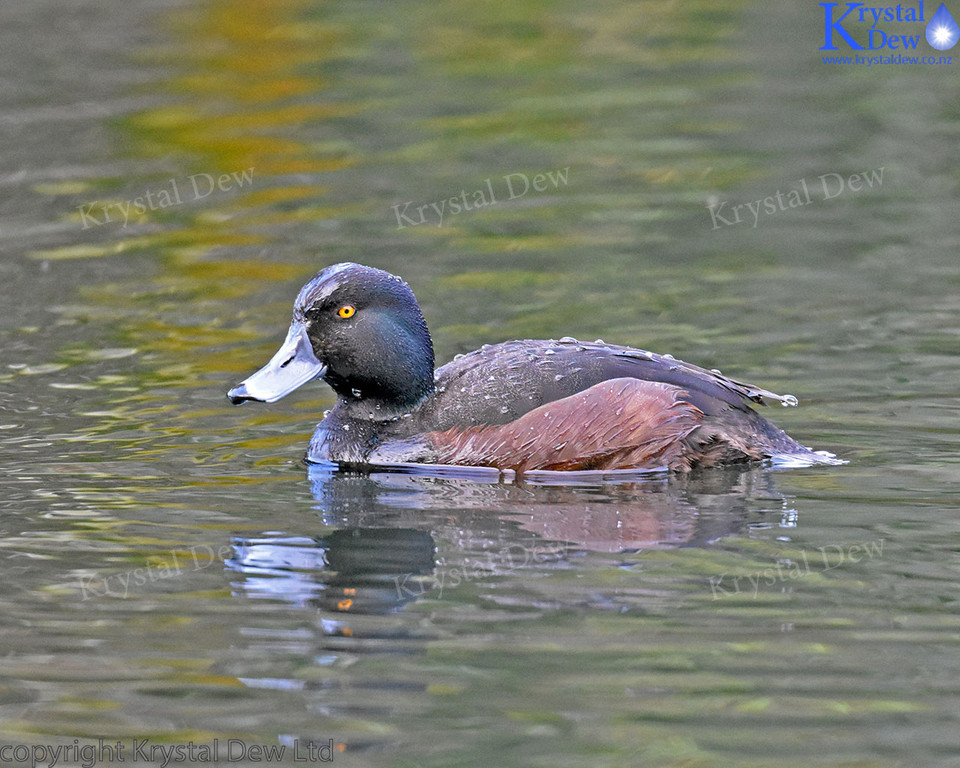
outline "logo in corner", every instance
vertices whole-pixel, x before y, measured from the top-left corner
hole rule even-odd
[[[934,48],[941,51],[948,50],[954,47],[960,39],[960,27],[945,5],[941,4],[927,26],[925,32],[926,41]]]
[[[941,4],[928,23],[925,13],[925,0],[921,0],[914,5],[902,3],[889,6],[871,6],[863,2],[822,2],[818,4],[824,9],[824,40],[820,51],[835,51],[844,46],[855,51],[881,51],[885,49],[906,53],[918,50],[921,37],[925,37],[927,43],[936,50],[944,51],[953,48],[960,39],[960,28],[945,4]],[[917,27],[918,23],[926,24],[922,35]]]

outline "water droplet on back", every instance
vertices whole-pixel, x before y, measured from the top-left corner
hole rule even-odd
[[[577,343],[577,339],[573,337],[567,336],[565,336],[560,339],[560,343]]]
[[[359,399],[362,397],[362,393],[360,389],[356,388],[352,388],[354,389],[351,389],[351,393],[355,398]]]

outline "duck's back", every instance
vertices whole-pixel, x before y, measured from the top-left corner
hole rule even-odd
[[[764,458],[779,454],[816,456],[757,414],[748,403],[762,404],[764,398],[790,403],[792,399],[727,378],[718,373],[646,351],[596,342],[524,340],[491,345],[456,359],[436,371],[437,390],[415,415],[411,427],[432,451],[428,459],[437,463],[494,466],[517,469],[604,469],[669,467],[675,469]]]

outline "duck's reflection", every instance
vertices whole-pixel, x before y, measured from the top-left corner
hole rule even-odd
[[[683,477],[656,476],[625,483],[594,485],[484,482],[474,479],[393,472],[347,473],[316,466],[310,470],[314,515],[303,509],[301,528],[235,540],[234,583],[237,595],[283,602],[315,613],[306,627],[301,616],[266,609],[252,612],[243,630],[260,673],[240,678],[246,686],[296,692],[318,724],[336,723],[339,750],[354,752],[389,750],[402,742],[393,725],[435,698],[434,692],[459,684],[459,637],[475,638],[478,633],[502,634],[505,622],[529,621],[542,632],[538,617],[557,610],[640,611],[689,596],[689,589],[644,588],[643,554],[651,548],[702,547],[755,526],[792,525],[793,517],[768,470],[756,468],[711,472]],[[327,740],[327,726],[305,725],[280,737],[287,743]],[[637,588],[620,589],[606,575],[622,567],[626,583],[635,575]],[[371,735],[367,722],[391,724]],[[430,648],[445,648],[437,659],[430,661]]]
[[[265,532],[262,536],[234,540],[235,555],[227,564],[243,576],[235,586],[248,597],[280,599],[301,607],[315,607],[329,618],[327,630],[335,634],[346,633],[338,617],[387,614],[421,597],[439,598],[467,582],[480,586],[527,569],[571,567],[575,559],[591,552],[614,555],[652,548],[710,545],[715,540],[742,532],[750,526],[793,525],[796,517],[787,500],[775,490],[772,472],[757,467],[710,471],[681,477],[650,476],[642,480],[603,485],[497,482],[495,478],[467,478],[382,471],[366,473],[339,472],[328,466],[312,466],[309,474],[320,530],[301,532]]]
[[[235,556],[228,564],[245,575],[243,589],[249,597],[280,598],[301,606],[312,606],[328,612],[385,613],[412,599],[418,593],[403,588],[434,572],[436,548],[433,538],[427,532],[403,528],[349,528],[335,531],[318,538],[275,536],[234,540]]]

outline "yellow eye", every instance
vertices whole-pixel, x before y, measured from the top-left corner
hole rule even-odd
[[[342,305],[337,311],[338,316],[345,319],[351,317],[355,314],[356,310],[354,306],[350,305]]]

